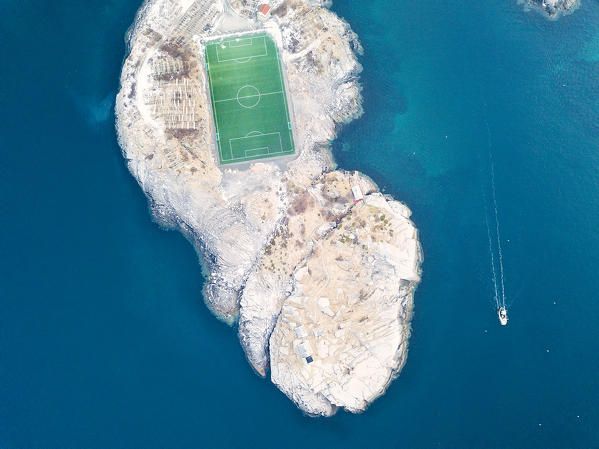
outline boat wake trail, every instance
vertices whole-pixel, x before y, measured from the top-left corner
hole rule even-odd
[[[486,207],[485,210],[485,219],[487,231],[489,250],[491,257],[492,278],[494,290],[494,298],[497,310],[501,307],[499,296],[497,280],[497,276],[495,264],[495,258],[490,229]]]
[[[496,229],[497,248],[498,254],[499,268],[500,276],[501,298],[501,303],[502,307],[506,308],[505,283],[504,278],[503,255],[501,243],[501,238],[498,215],[498,208],[497,203],[494,176],[494,166],[491,158],[491,164],[490,168],[491,172],[491,187],[493,203],[493,207]]]
[[[491,263],[495,296],[495,301],[498,308],[506,308],[505,282],[503,260],[503,254],[501,242],[501,237],[498,213],[498,208],[496,196],[495,179],[494,167],[492,151],[492,145],[489,125],[487,120],[485,120],[488,144],[488,155],[490,170],[490,175],[491,193],[493,208],[493,215],[495,226],[495,233],[497,249],[499,272],[499,283],[495,266],[495,252],[493,247],[487,210],[485,206],[485,217],[491,257]]]

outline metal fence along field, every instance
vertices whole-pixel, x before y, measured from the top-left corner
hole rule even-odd
[[[243,162],[257,159],[294,154],[294,147],[291,124],[278,49],[273,41],[266,33],[220,39],[206,43],[206,59],[220,164],[226,164]]]

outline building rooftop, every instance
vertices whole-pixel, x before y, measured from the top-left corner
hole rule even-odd
[[[259,9],[259,13],[263,14],[264,15],[268,14],[271,8],[268,4],[262,4]]]

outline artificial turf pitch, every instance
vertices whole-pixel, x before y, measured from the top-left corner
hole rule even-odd
[[[265,33],[219,39],[206,43],[206,58],[220,163],[227,164],[291,154],[295,152],[281,65],[278,50],[272,39]]]

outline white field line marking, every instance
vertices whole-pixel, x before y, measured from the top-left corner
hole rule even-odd
[[[264,52],[266,52],[262,55],[253,56],[241,58],[233,59],[231,60],[233,61],[241,64],[249,62],[253,59],[259,57],[264,57],[268,56],[268,50],[265,41],[264,37],[262,37],[262,39],[264,47]]]
[[[257,150],[262,150],[266,149],[267,150],[267,154],[270,154],[269,147],[258,147],[260,148],[256,148],[248,150],[244,150],[245,158],[250,157],[252,157],[252,155],[249,155],[248,157],[248,152],[259,151]],[[264,154],[258,154],[260,155],[256,155],[256,156],[260,156]]]
[[[288,124],[288,131],[291,145],[293,150],[294,149],[292,132],[291,127],[291,123],[286,96],[286,93],[283,93],[283,97],[285,108],[286,116]],[[282,68],[281,66],[280,55],[277,48],[276,50],[276,57],[279,71],[280,79],[281,90],[284,91],[284,83],[282,75]]]
[[[259,33],[255,31],[249,31],[238,33],[231,33],[224,35],[218,36],[207,41],[206,40],[205,46],[221,45],[235,39],[250,39],[255,38],[266,37],[268,36],[265,32]]]
[[[275,92],[260,94],[250,95],[246,96],[242,96],[234,98],[224,99],[220,100],[216,100],[216,102],[220,102],[235,101],[239,99],[255,97],[260,96],[274,95],[278,94],[282,94],[282,92],[280,90],[279,92]]]
[[[252,38],[252,46],[256,45],[253,43],[254,39],[261,39],[263,44],[264,49],[264,53],[255,55],[237,58],[227,58],[221,59],[219,51],[219,45],[215,44],[216,53],[218,62],[220,63],[232,61],[243,62],[247,62],[253,58],[267,56],[268,53],[264,37],[258,37],[256,38]]]
[[[277,63],[279,71],[280,81],[280,86],[282,92],[284,89],[284,83],[282,75],[282,71],[280,59],[280,56],[277,49],[276,55],[277,57]],[[288,107],[286,99],[286,95],[284,95],[284,101],[287,120],[289,123],[290,121],[288,110]]]
[[[252,85],[245,85],[241,87],[240,87],[237,92],[237,101],[240,106],[244,108],[250,109],[255,107],[256,106],[257,106],[261,99],[261,95],[259,89]],[[240,97],[239,94],[242,90],[246,88],[246,87],[254,90],[258,94],[254,94],[247,96],[242,96]],[[244,105],[240,100],[240,98],[254,98],[257,96],[258,97],[256,101],[251,105]]]
[[[293,150],[281,150],[283,151],[271,152],[270,152],[266,155],[260,155],[243,157],[243,156],[235,158],[228,159],[224,160],[228,162],[231,161],[235,161],[240,160],[242,161],[254,159],[268,156],[282,154],[293,154]],[[247,150],[250,151],[252,150]]]
[[[279,151],[275,152],[268,152],[268,154],[277,154],[284,151],[282,148],[282,142],[280,132],[272,132],[274,133],[269,133],[249,136],[234,138],[229,139],[229,144],[231,156],[231,160],[244,159],[244,157],[234,158],[232,152],[232,141],[237,140],[251,139],[252,138],[273,135],[278,135],[279,139]],[[269,147],[261,147],[246,150],[244,150],[244,153],[248,151],[253,151],[257,149],[267,148]]]
[[[293,138],[292,134],[291,123],[286,96],[286,91],[283,95],[284,102],[286,115],[288,124],[288,131],[291,145],[293,150],[294,150]],[[281,90],[283,91],[285,90],[283,77],[282,76],[282,68],[280,59],[280,55],[277,48],[276,55],[279,72],[280,78]]]
[[[242,157],[244,156],[228,159],[223,160],[225,161],[234,161],[241,160],[241,161],[258,158],[272,155],[283,154],[293,154],[294,150],[290,149],[291,150],[283,150],[274,152],[270,152],[266,155],[261,155]],[[248,151],[253,151],[251,150],[245,150]]]
[[[205,43],[206,51],[206,53],[209,47],[214,47],[215,51],[217,54],[217,63],[218,61],[218,47],[231,41],[235,39],[236,38],[228,39],[221,38],[221,40],[217,39],[212,40]],[[263,38],[263,39],[268,36],[264,33],[260,33],[262,34],[253,35],[250,37],[244,39],[254,39]],[[241,36],[236,36],[239,37]],[[266,48],[266,43],[265,46]]]
[[[257,137],[261,136],[278,135],[280,141],[280,132],[271,132],[273,133],[268,133],[257,135],[248,136],[233,138],[230,139],[229,138],[230,142],[234,140],[242,140]]]
[[[220,136],[218,128],[218,116],[216,112],[216,107],[212,85],[212,80],[210,76],[208,76],[209,83],[211,95],[211,100],[213,104],[212,104],[216,135],[217,143],[219,151],[219,153],[222,159],[224,159],[224,155],[222,153],[222,146],[219,137]]]
[[[249,106],[247,106],[243,104],[238,100],[238,104],[243,108],[247,109],[251,109],[258,105],[261,99],[261,97],[262,96],[258,95],[258,99],[257,100],[253,105]]]
[[[258,149],[246,150],[245,153],[246,153],[245,158],[250,158],[260,156],[268,156],[277,154],[281,154],[285,152],[284,150],[276,151],[270,151],[269,152],[268,147],[263,147],[266,148],[268,150],[266,154],[250,155],[247,154],[247,152],[249,152],[257,150]],[[262,148],[257,148],[260,149],[264,149]]]
[[[228,48],[235,48],[254,45],[253,44],[253,38],[238,38],[226,41]]]

